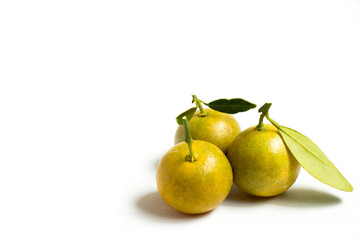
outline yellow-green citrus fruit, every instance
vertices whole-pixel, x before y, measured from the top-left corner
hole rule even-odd
[[[200,111],[196,112],[189,122],[189,126],[191,135],[194,140],[201,140],[209,142],[217,146],[226,154],[230,145],[234,139],[240,132],[241,130],[239,125],[235,118],[229,114],[223,113],[208,108],[204,110],[207,112],[207,116],[200,116]],[[184,126],[180,125],[177,129],[175,136],[175,144],[176,144],[185,140]]]
[[[228,195],[232,186],[233,178],[231,166],[228,160],[224,154],[219,148],[209,142],[193,140],[193,150],[197,155],[196,160],[192,162],[186,159],[189,152],[188,144],[184,142],[178,144],[173,147],[163,156],[158,165],[156,176],[157,186],[159,192],[163,200],[172,208],[181,212],[191,214],[200,214],[211,210],[217,207]]]
[[[247,129],[239,134],[235,139],[231,145],[227,156],[233,168],[234,182],[238,187],[247,193],[257,196],[266,197],[274,196],[282,193],[292,186],[296,179],[301,167],[284,143],[282,138],[276,127],[270,124],[265,124],[265,130],[258,131],[255,126]]]

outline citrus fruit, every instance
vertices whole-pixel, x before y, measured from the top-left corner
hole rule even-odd
[[[294,157],[285,145],[281,136],[276,127],[270,124],[264,124],[264,130],[258,130],[255,126],[249,128],[242,132],[235,138],[228,151],[228,158],[232,166],[234,177],[234,183],[241,189],[247,193],[257,196],[266,197],[274,196],[280,194],[288,189],[296,180],[300,170],[300,166]]]
[[[232,186],[233,178],[231,166],[228,160],[224,154],[219,148],[212,144],[204,141],[194,140],[192,143],[193,150],[196,154],[196,159],[192,161],[187,160],[189,149],[187,143],[182,142],[174,146],[163,156],[158,165],[156,176],[157,188],[163,200],[171,207],[181,212],[191,214],[200,214],[211,210],[217,207],[228,195]]]
[[[226,154],[230,145],[234,139],[240,132],[241,130],[239,125],[235,118],[229,114],[223,113],[213,110],[209,108],[204,109],[208,113],[203,117],[199,110],[196,112],[189,122],[190,132],[194,140],[201,140],[209,142],[217,146]],[[184,131],[184,126],[180,125],[176,130],[175,139],[175,144],[184,141],[185,136]]]

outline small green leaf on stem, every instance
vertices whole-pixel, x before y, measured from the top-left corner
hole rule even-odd
[[[232,99],[220,99],[213,101],[209,103],[203,103],[205,104],[209,107],[214,110],[219,111],[224,113],[233,114],[240,112],[244,112],[254,108],[256,107],[256,104],[251,103],[243,99],[239,98],[234,98]]]
[[[194,108],[191,108],[182,113],[178,116],[177,115],[176,120],[179,125],[183,125],[183,117],[186,117],[189,121],[192,118],[195,113],[197,109],[197,107],[192,107]]]

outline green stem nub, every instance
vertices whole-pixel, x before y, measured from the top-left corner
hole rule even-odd
[[[188,160],[192,162],[194,162],[196,159],[197,158],[196,153],[194,153],[192,146],[193,140],[190,133],[189,125],[188,121],[186,117],[184,117],[182,118],[184,127],[185,135],[185,141],[188,145],[189,149],[189,152],[186,157],[186,160]]]
[[[259,108],[258,112],[261,113],[259,120],[259,122],[257,126],[256,125],[256,130],[261,131],[265,130],[265,125],[263,124],[263,120],[266,115],[268,118],[268,112],[272,104],[270,103],[266,103],[261,107]]]
[[[201,103],[202,101],[198,99],[196,95],[192,95],[193,99],[193,101],[200,110],[199,116],[201,117],[205,117],[207,114],[207,113],[204,109]]]

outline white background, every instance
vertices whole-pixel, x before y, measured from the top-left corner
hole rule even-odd
[[[360,161],[359,154],[360,118],[359,109],[360,51],[360,0],[332,0],[186,1],[131,0],[127,1],[13,1],[0,1],[0,239],[138,239],[142,238],[175,239],[360,239]],[[354,193],[345,193],[318,182],[303,170],[294,186],[284,194],[270,199],[252,198],[234,188],[227,199],[213,212],[197,216],[183,215],[169,208],[158,195],[155,180],[156,164],[163,154],[172,147],[177,115],[191,106],[191,93],[208,102],[220,98],[240,97],[261,105],[266,102],[273,102],[269,115],[279,123],[302,132],[318,144],[354,187]],[[234,115],[243,129],[257,124],[259,115],[256,110]]]

